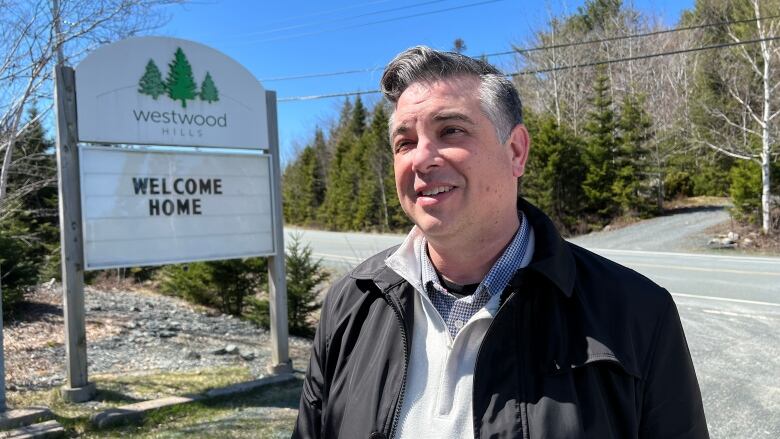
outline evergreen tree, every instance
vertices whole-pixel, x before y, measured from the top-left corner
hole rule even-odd
[[[293,163],[286,168],[283,177],[282,184],[283,202],[285,221],[292,224],[307,225],[313,223],[316,217],[318,182],[318,163],[315,150],[312,146],[306,146]]]
[[[183,108],[186,108],[186,101],[197,97],[197,86],[194,79],[191,66],[186,56],[181,48],[177,48],[173,60],[169,65],[169,70],[166,85],[168,95],[171,99],[181,101]]]
[[[201,86],[200,99],[207,102],[211,103],[219,100],[219,94],[217,89],[209,72],[207,72]]]
[[[361,140],[364,146],[361,162],[365,164],[360,176],[359,187],[354,227],[363,230],[374,228],[378,228],[384,231],[406,228],[410,222],[401,209],[396,195],[393,165],[393,153],[388,137],[388,116],[383,103],[379,102],[375,108],[370,126]]]
[[[366,128],[367,113],[365,107],[362,102],[360,95],[358,95],[355,100],[350,116],[348,127],[349,132],[357,138],[363,135]]]
[[[652,137],[651,127],[652,123],[643,107],[644,99],[640,96],[625,95],[622,103],[619,124],[621,134],[619,148],[615,160],[616,173],[612,188],[614,201],[619,205],[623,214],[636,213],[646,213],[654,208],[650,191],[645,189],[643,194],[643,183],[646,179],[648,172],[646,148],[648,142]]]
[[[316,163],[315,169],[316,169],[314,185],[314,203],[316,210],[320,207],[324,201],[326,189],[328,162],[329,164],[329,154],[327,144],[325,140],[323,131],[316,126],[314,139],[312,147],[314,152]]]
[[[588,210],[595,215],[597,220],[608,220],[614,215],[616,210],[613,203],[612,188],[615,178],[615,158],[618,142],[615,137],[616,129],[616,123],[609,91],[609,80],[603,68],[600,68],[595,84],[591,101],[592,109],[588,114],[585,130],[588,136],[585,148],[584,161],[587,167],[583,188],[588,202]]]
[[[522,181],[522,195],[546,212],[561,230],[566,234],[573,234],[586,226],[580,222],[585,205],[585,198],[582,187],[585,171],[585,167],[581,155],[583,140],[574,135],[572,130],[559,126],[552,115],[545,115],[537,122],[530,112],[526,112],[526,122],[533,139],[533,148]]]
[[[312,250],[309,246],[302,246],[300,242],[300,236],[293,236],[287,250],[285,258],[287,278],[288,312],[288,322],[291,334],[308,337],[313,336],[315,328],[309,319],[312,313],[320,309],[317,287],[329,277],[328,273],[321,267],[321,262],[312,258],[311,254]]]
[[[144,94],[152,96],[155,101],[158,97],[166,92],[166,87],[163,81],[161,73],[155,62],[151,58],[146,65],[145,72],[139,82],[139,88],[138,92]]]
[[[59,264],[59,226],[56,158],[54,152],[54,143],[46,135],[38,116],[37,107],[31,107],[28,117],[29,125],[20,135],[17,142],[18,164],[12,168],[8,183],[9,193],[15,194],[13,204],[7,208],[14,212],[12,216],[26,225],[25,247],[39,268],[41,277],[60,277]]]
[[[344,111],[338,125],[342,129],[337,132],[337,137],[328,172],[328,185],[324,200],[319,213],[320,221],[329,228],[337,230],[348,230],[354,228],[354,220],[359,176],[362,171],[362,153],[365,146],[360,140],[360,136],[365,130],[366,111],[359,96],[355,101],[354,106],[345,104],[345,108],[350,108],[350,112],[344,115]]]

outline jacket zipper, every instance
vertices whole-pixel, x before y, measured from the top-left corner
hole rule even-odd
[[[408,339],[404,322],[400,311],[395,303],[388,293],[386,294],[388,302],[393,310],[399,322],[401,331],[404,351],[404,368],[401,387],[398,400],[394,410],[393,419],[388,435],[388,439],[392,439],[394,436],[400,416],[402,406],[405,394],[409,359]]]
[[[485,333],[483,337],[483,343],[487,339],[494,327],[494,323],[496,319],[504,308],[507,303],[518,293],[519,289],[514,289],[502,302],[494,317]],[[472,423],[474,434],[475,439],[479,439],[480,435],[476,427],[476,417],[472,418]],[[482,348],[482,344],[480,344],[479,350],[477,354],[477,362],[475,362],[474,373],[474,377],[476,377],[476,373],[479,360]],[[476,389],[476,385],[473,385],[472,392],[472,407],[473,405],[474,397],[474,393]],[[520,423],[523,423],[522,418]],[[475,414],[472,416],[476,416]]]

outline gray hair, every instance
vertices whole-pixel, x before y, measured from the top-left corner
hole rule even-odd
[[[408,49],[396,56],[386,67],[381,79],[381,90],[386,99],[395,107],[402,93],[411,85],[418,82],[428,83],[459,76],[473,76],[480,80],[480,100],[483,113],[494,125],[498,139],[503,143],[508,139],[513,128],[522,122],[522,105],[517,91],[510,80],[497,69],[486,62],[474,59],[458,53],[438,51],[425,46],[417,46]]]

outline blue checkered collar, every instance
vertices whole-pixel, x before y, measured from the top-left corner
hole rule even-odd
[[[531,238],[530,226],[522,211],[518,211],[520,226],[504,252],[495,263],[472,296],[461,299],[465,301],[478,300],[486,294],[490,297],[501,293],[517,270],[530,263],[532,249],[529,253],[529,242]],[[447,294],[446,289],[440,282],[435,269],[428,255],[427,248],[427,239],[423,236],[417,242],[418,248],[416,252],[420,258],[420,265],[422,269],[422,284],[425,289],[433,288],[438,291]]]

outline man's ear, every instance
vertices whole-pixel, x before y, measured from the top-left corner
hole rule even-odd
[[[526,127],[521,123],[513,128],[507,141],[508,151],[510,155],[512,168],[514,177],[519,177],[523,175],[528,157],[530,146],[530,138]]]

